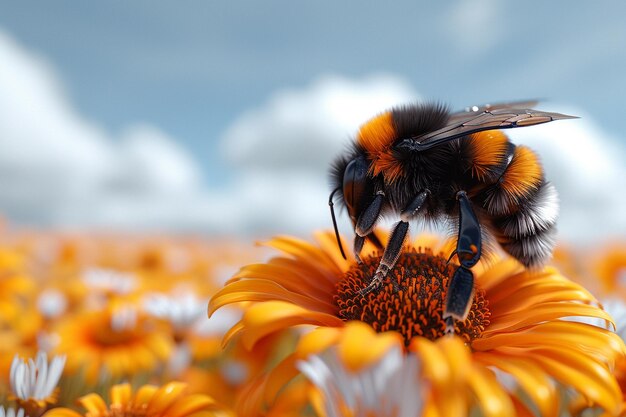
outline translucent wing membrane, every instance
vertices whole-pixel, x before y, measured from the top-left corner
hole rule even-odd
[[[556,120],[578,118],[574,116],[565,115],[560,113],[546,112],[525,108],[517,108],[512,106],[536,103],[532,101],[507,104],[487,105],[480,107],[474,106],[463,112],[453,113],[450,118],[448,124],[444,127],[417,137],[405,139],[400,146],[420,151],[429,149],[442,143],[450,141],[466,135],[487,130],[503,129],[530,126],[550,122]]]
[[[449,124],[451,124],[464,120],[470,115],[475,115],[484,113],[486,111],[490,111],[506,109],[529,109],[534,107],[540,102],[537,100],[528,100],[524,101],[510,102],[492,104],[476,105],[466,107],[463,111],[456,112],[451,114],[449,120]]]

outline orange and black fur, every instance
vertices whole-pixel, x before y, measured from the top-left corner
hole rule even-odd
[[[473,276],[470,269],[480,258],[482,235],[493,236],[502,248],[526,266],[539,266],[549,258],[555,243],[555,225],[558,212],[558,201],[555,189],[546,179],[537,155],[526,147],[513,145],[500,129],[527,126],[570,117],[556,113],[541,112],[524,108],[532,102],[474,107],[463,112],[451,113],[442,105],[422,104],[394,108],[375,117],[361,127],[350,150],[335,161],[332,172],[333,194],[339,190],[340,200],[347,208],[356,231],[354,250],[357,258],[366,238],[378,243],[374,230],[378,218],[383,215],[399,215],[401,221],[395,226],[377,272],[369,286],[362,291],[367,293],[379,286],[398,258],[411,221],[417,219],[432,222],[447,220],[459,227],[456,253],[461,264],[451,282],[444,316],[458,320],[464,319],[473,299]]]

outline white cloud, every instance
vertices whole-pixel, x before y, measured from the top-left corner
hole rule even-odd
[[[113,138],[97,126],[81,117],[69,104],[51,68],[42,60],[25,51],[8,36],[0,33],[0,147],[0,207],[11,219],[31,223],[59,226],[157,226],[162,223],[167,228],[180,214],[174,203],[198,192],[200,185],[200,174],[192,159],[165,134],[153,127],[140,125],[130,127],[120,140]]]
[[[241,116],[224,134],[222,142],[223,155],[239,169],[300,170],[318,171],[327,167],[331,159],[340,152],[360,125],[371,117],[391,106],[415,100],[417,96],[409,84],[393,76],[379,75],[357,80],[352,80],[340,77],[323,77],[304,89],[277,92],[266,104]]]

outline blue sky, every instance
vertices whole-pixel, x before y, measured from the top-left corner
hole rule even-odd
[[[603,197],[624,182],[623,159],[626,137],[622,124],[626,92],[626,3],[618,1],[597,2],[465,0],[450,2],[400,1],[389,4],[359,1],[278,2],[190,1],[77,2],[58,1],[48,8],[35,1],[9,2],[0,0],[0,33],[6,41],[4,98],[5,113],[35,121],[28,136],[17,127],[1,133],[16,152],[0,162],[0,183],[7,185],[0,196],[0,210],[21,222],[54,225],[117,225],[121,227],[142,223],[184,230],[229,231],[206,216],[233,212],[233,229],[270,232],[276,229],[267,217],[279,213],[287,221],[284,232],[326,225],[327,163],[361,122],[384,107],[418,98],[441,100],[456,108],[478,103],[541,97],[551,110],[573,112],[584,117],[576,131],[564,126],[551,134],[579,138],[557,146],[539,129],[520,136],[537,148],[546,147],[546,169],[573,208],[565,207],[563,224],[576,224],[582,214],[568,216],[568,210],[606,207]],[[303,188],[302,202],[296,210],[281,202]],[[35,158],[18,159],[21,154],[50,146],[50,151]],[[590,182],[577,191],[578,171]],[[304,222],[293,212],[302,212],[319,220]],[[586,153],[597,157],[591,164],[578,157]],[[62,189],[56,204],[41,210]],[[63,132],[47,139],[45,129]],[[16,145],[36,137],[32,145]],[[140,216],[149,207],[154,216]],[[76,184],[77,175],[90,179]],[[40,121],[42,112],[53,116]]]

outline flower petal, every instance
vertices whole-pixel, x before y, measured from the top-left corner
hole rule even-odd
[[[78,399],[78,401],[87,411],[89,413],[95,416],[106,415],[108,414],[107,406],[106,404],[100,395],[94,393],[88,394]]]
[[[477,360],[482,362],[488,366],[493,366],[511,375],[537,406],[543,417],[558,417],[559,408],[558,397],[554,383],[549,379],[544,371],[535,364],[525,360],[493,352],[485,353],[478,352],[474,355]]]
[[[306,324],[320,326],[341,327],[345,324],[342,320],[333,315],[312,311],[290,303],[279,301],[268,301],[268,302],[256,304],[250,307],[245,313],[240,325],[235,325],[241,327],[240,334],[241,332],[242,342],[247,349],[252,349],[258,340],[272,333],[291,326]]]
[[[596,362],[586,354],[575,351],[568,351],[561,349],[554,349],[544,348],[542,349],[529,349],[517,350],[509,353],[524,357],[542,367],[544,371],[558,380],[565,385],[572,386],[590,401],[600,406],[609,412],[616,413],[619,408],[622,396],[620,390],[614,377],[608,368]]]
[[[176,402],[170,406],[166,412],[168,417],[183,417],[191,415],[199,411],[205,410],[216,402],[209,396],[202,394],[194,394],[178,398]]]
[[[336,306],[332,305],[332,300],[323,301],[314,299],[309,296],[290,291],[274,281],[261,279],[247,279],[231,283],[216,293],[211,300],[209,306],[209,316],[219,308],[229,304],[246,301],[284,301],[303,306],[303,307],[332,314],[336,311]]]
[[[132,396],[132,392],[131,387],[129,383],[114,385],[110,390],[110,404],[113,406],[117,406],[122,407],[129,404]]]
[[[468,379],[469,384],[473,391],[483,415],[487,417],[495,417],[514,416],[515,412],[513,404],[510,398],[498,383],[493,375],[486,370],[474,365],[471,375]]]
[[[626,348],[621,340],[616,334],[604,329],[583,323],[557,321],[543,323],[526,329],[503,333],[497,333],[484,336],[472,342],[472,348],[476,351],[487,351],[503,347],[527,347],[550,346],[556,348],[573,349],[593,355],[599,361],[612,361],[626,352]]]
[[[364,367],[368,366],[377,361],[388,351],[394,347],[402,349],[402,337],[396,332],[377,333],[368,325],[362,322],[357,321],[349,322],[341,336],[340,343],[338,347],[339,356],[348,369],[352,371],[357,371]]]
[[[576,317],[578,316],[599,318],[613,324],[612,316],[595,306],[568,302],[548,302],[536,306],[522,314],[515,312],[491,318],[491,323],[482,335],[492,334],[496,332],[511,331],[517,330],[534,324],[566,317]]]
[[[147,415],[159,415],[165,412],[172,404],[176,402],[186,388],[187,384],[179,382],[170,382],[157,390],[154,394],[147,406],[146,411]]]

